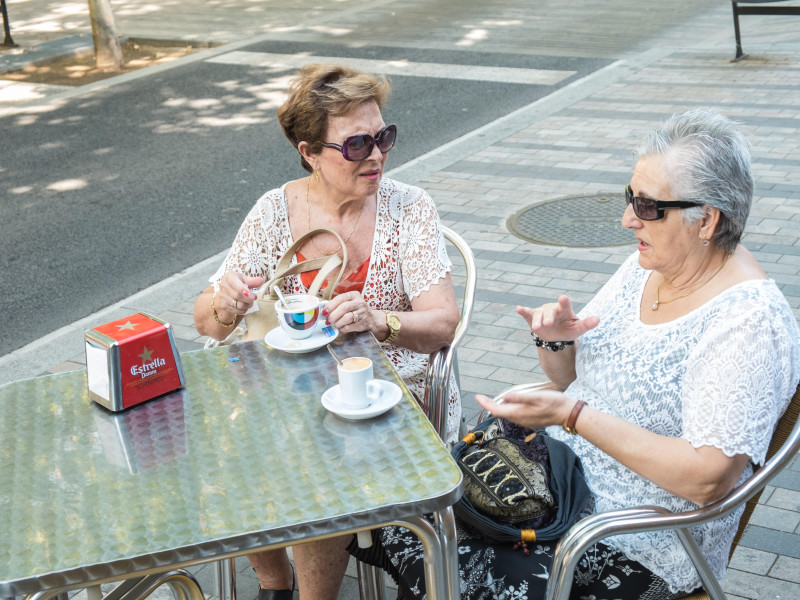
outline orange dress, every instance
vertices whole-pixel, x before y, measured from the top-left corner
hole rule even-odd
[[[334,290],[333,295],[336,295],[352,291],[362,292],[366,280],[370,259],[370,257],[360,265],[358,269],[350,274],[339,282]],[[318,270],[303,272],[299,275],[304,286],[308,289],[317,275]],[[296,256],[298,262],[302,262],[306,260],[302,254],[297,251]],[[327,284],[327,280],[322,284],[321,289],[325,288]]]

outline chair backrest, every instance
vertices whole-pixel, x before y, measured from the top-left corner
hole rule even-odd
[[[460,318],[452,344],[430,354],[426,377],[425,395],[423,399],[423,409],[439,434],[444,440],[446,433],[448,412],[450,375],[456,358],[456,351],[465,334],[471,319],[477,282],[477,271],[473,253],[463,238],[448,227],[441,225],[444,237],[460,254],[463,262],[463,292],[460,309]],[[455,272],[457,280],[461,278],[460,270]],[[460,287],[454,282],[455,288]]]
[[[777,425],[768,448],[766,459],[771,459],[777,451],[781,449],[786,442],[795,425],[798,421],[800,414],[800,383],[798,386],[785,412],[778,421]],[[760,497],[763,492],[763,487],[746,503],[745,508],[739,523],[738,529],[733,541],[730,552],[729,559],[731,558],[758,503]]]

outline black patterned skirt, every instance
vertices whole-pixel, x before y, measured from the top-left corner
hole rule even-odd
[[[462,600],[540,600],[544,597],[556,543],[530,543],[524,546],[505,543],[490,544],[479,534],[457,519],[460,591]],[[673,600],[688,594],[670,592],[666,583],[643,566],[610,547],[598,542],[581,557],[575,572],[570,600]],[[422,544],[417,536],[405,528],[394,526],[373,531],[373,546],[367,549],[358,548],[355,537],[348,550],[356,558],[385,570],[398,584],[398,600],[426,600]]]

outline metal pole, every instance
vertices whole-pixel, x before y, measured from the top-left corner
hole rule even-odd
[[[739,22],[739,8],[736,0],[732,0],[732,5],[734,28],[736,48],[735,62],[746,57],[746,56],[743,52],[741,42]]]
[[[2,12],[2,15],[4,27],[4,39],[3,46],[10,47],[14,47],[18,46],[16,45],[11,37],[9,21],[7,10],[6,1],[4,0],[0,0],[0,12]]]

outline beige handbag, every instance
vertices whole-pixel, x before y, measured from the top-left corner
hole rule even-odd
[[[285,277],[315,270],[320,270],[308,290],[308,294],[318,296],[323,283],[334,270],[338,268],[338,273],[322,292],[322,299],[330,300],[334,289],[341,279],[347,263],[347,248],[341,237],[334,231],[322,228],[309,231],[293,243],[282,256],[271,279],[256,290],[259,310],[245,315],[244,319],[247,327],[243,341],[262,340],[269,331],[279,326],[275,309],[275,303],[279,298],[272,287],[277,286],[281,288]],[[320,233],[332,234],[338,241],[342,250],[342,258],[337,253],[312,259],[293,265],[291,263],[297,252],[308,239]]]

